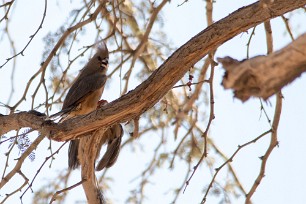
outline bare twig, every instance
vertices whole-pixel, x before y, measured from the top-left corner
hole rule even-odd
[[[173,153],[173,156],[170,163],[169,168],[172,169],[174,168],[174,162],[175,158],[177,155],[177,153],[185,140],[189,135],[191,132],[193,127],[191,128],[189,128],[189,129],[186,133],[181,139],[179,143],[175,149]]]
[[[179,88],[189,86],[187,87],[194,85],[202,84],[205,83],[209,83],[209,80],[203,80],[201,81],[192,83],[188,83],[180,85],[173,86],[173,90],[175,88]]]
[[[5,7],[5,12],[4,16],[0,19],[0,23],[4,20],[8,20],[8,15],[11,8],[15,0],[14,0],[7,2],[1,5],[0,4],[0,8],[3,7]]]
[[[180,187],[175,190],[175,196],[172,202],[170,203],[175,204],[178,199],[179,196],[186,183],[187,178],[188,179],[191,166],[191,157],[189,154],[188,158],[190,158],[187,161],[187,171],[184,179],[183,180],[183,181]]]
[[[205,203],[207,198],[208,193],[212,186],[215,181],[216,178],[221,169],[228,163],[233,161],[233,159],[238,152],[243,148],[253,143],[255,143],[264,136],[272,132],[272,130],[268,130],[260,135],[254,139],[250,141],[245,143],[242,145],[238,145],[238,147],[236,151],[232,154],[230,158],[217,168],[215,169],[216,171],[209,185],[201,202],[201,203]]]
[[[246,191],[242,185],[233,167],[229,161],[227,164],[227,165],[229,169],[229,171],[233,177],[238,187],[244,195],[246,195]],[[216,145],[214,142],[210,141],[209,143],[222,158],[226,161],[230,160],[229,159]]]
[[[44,10],[42,19],[39,26],[35,32],[30,37],[30,39],[21,51],[14,55],[6,59],[6,63],[5,61],[1,66],[0,64],[0,69],[5,65],[12,59],[18,56],[19,55],[20,55],[24,56],[24,52],[32,41],[39,31],[41,28],[42,30],[42,26],[44,22],[47,10],[47,0],[45,0]],[[5,16],[6,19],[7,15],[7,14],[11,6],[14,1],[11,1],[7,12]],[[2,20],[1,18],[0,23]]]
[[[12,192],[8,194],[5,195],[5,199],[2,200],[1,204],[4,204],[7,199],[11,196],[18,192],[20,192],[23,188],[23,187],[27,185],[29,180],[21,171],[17,171],[18,174],[24,179],[24,183],[18,188]]]
[[[6,104],[10,104],[12,98],[15,92],[14,83],[14,79],[16,67],[16,62],[17,62],[16,58],[14,58],[12,67],[10,79],[11,87],[10,94],[6,103]],[[16,52],[16,47],[13,39],[11,35],[11,33],[9,29],[9,21],[6,21],[6,23],[5,32],[9,41],[13,55],[16,55],[17,51]]]
[[[208,57],[210,61],[210,72],[209,83],[210,103],[210,113],[207,126],[202,136],[204,139],[204,151],[203,153],[204,157],[207,157],[207,141],[208,133],[210,126],[212,122],[215,118],[214,105],[215,101],[214,100],[214,90],[213,85],[214,73],[214,69],[217,64],[214,60],[214,55],[216,51],[216,49],[215,49],[210,52]],[[213,23],[212,15],[213,7],[213,1],[211,0],[207,0],[206,11],[207,9],[207,21],[208,25],[212,25]]]
[[[216,51],[214,51],[210,54],[211,64],[211,71],[209,80],[210,98],[210,113],[208,123],[204,132],[202,136],[204,139],[204,151],[203,153],[204,157],[207,157],[207,141],[208,133],[210,126],[212,122],[215,118],[214,109],[214,91],[213,86],[214,72],[214,68],[216,64],[213,59],[214,53]]]
[[[14,147],[17,142],[18,132],[20,131],[16,131],[16,136],[13,137],[14,139],[12,143],[11,142],[11,147],[9,149],[5,154],[6,155],[6,159],[5,166],[3,171],[2,178],[3,179],[6,172],[6,170],[9,165],[8,165],[10,153],[11,153]]]
[[[55,200],[56,202],[56,197],[60,194],[70,190],[84,183],[86,180],[81,180],[81,181],[75,184],[63,189],[58,191],[54,193],[49,203],[50,204],[52,204]]]
[[[272,130],[270,144],[264,156],[260,158],[262,160],[259,174],[250,190],[246,196],[245,204],[250,204],[251,202],[251,198],[255,192],[261,181],[265,175],[265,172],[267,161],[274,148],[278,145],[277,132],[281,114],[282,110],[282,94],[280,91],[276,96],[276,104],[273,121],[272,126]],[[266,30],[267,39],[268,39],[272,42],[268,43],[267,42],[268,50],[268,54],[272,53],[273,50],[271,46],[273,41],[272,36],[272,32],[270,28],[269,30],[270,24],[269,20],[268,22],[267,20],[267,26],[265,26]]]
[[[41,135],[38,136],[33,142],[24,152],[18,160],[18,161],[13,169],[3,178],[2,179],[0,183],[0,189],[5,185],[6,185],[9,180],[20,170],[24,161],[28,156],[39,144],[45,137],[45,136],[41,134]]]
[[[282,94],[280,93],[278,93],[276,98],[276,104],[274,117],[272,127],[272,131],[270,144],[265,154],[265,155],[260,158],[262,161],[260,170],[259,174],[250,190],[246,195],[246,198],[245,203],[247,204],[251,203],[251,198],[255,192],[261,181],[265,175],[265,170],[267,161],[274,148],[278,145],[277,136],[277,131],[281,113],[282,105]]]
[[[22,200],[23,197],[28,190],[29,189],[32,187],[34,181],[47,161],[51,158],[53,158],[54,155],[59,153],[59,152],[61,149],[68,141],[66,142],[64,142],[54,153],[49,156],[45,158],[45,160],[41,165],[34,176],[28,187],[23,193],[20,198]]]
[[[290,26],[287,18],[283,15],[281,17],[285,24],[287,30],[289,34],[292,41],[294,40],[294,39]]]
[[[248,41],[246,47],[247,45],[247,54],[246,58],[249,59],[249,54],[250,46],[252,38],[255,34],[255,32],[256,26],[254,26],[251,33]]]
[[[268,123],[270,124],[271,128],[272,128],[271,124],[271,120],[269,116],[266,111],[266,110],[263,105],[262,99],[259,99],[260,103],[260,109],[262,114],[262,110],[266,118]]]
[[[193,176],[205,157],[207,157],[207,141],[208,133],[210,126],[212,122],[215,118],[215,109],[214,102],[215,104],[214,93],[213,83],[214,77],[214,71],[216,64],[214,60],[214,55],[217,49],[213,49],[215,50],[210,51],[206,62],[210,64],[210,75],[208,81],[209,86],[210,112],[207,126],[202,136],[204,139],[204,150],[201,157],[198,162],[193,168],[193,171],[190,177],[186,180],[186,184],[183,192],[185,192],[185,191],[191,180]],[[211,0],[206,0],[206,13],[207,23],[209,26],[213,24],[212,12],[213,10],[213,1]]]
[[[131,75],[132,71],[133,68],[137,59],[142,53],[147,43],[149,35],[150,34],[154,24],[155,20],[156,19],[158,14],[168,1],[169,0],[163,0],[156,8],[152,8],[153,10],[145,32],[140,38],[141,38],[141,42],[138,45],[133,54],[133,58],[131,64],[131,65],[128,71],[125,75],[124,78],[126,81],[126,83],[123,90],[121,94],[125,94],[127,92],[129,79]]]

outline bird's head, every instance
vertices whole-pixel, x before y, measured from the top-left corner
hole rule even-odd
[[[108,67],[108,63],[109,55],[108,49],[104,41],[103,41],[98,45],[97,50],[97,51],[95,54],[89,61],[86,65],[81,71],[80,75],[84,76],[93,74],[94,73],[99,72],[103,72],[105,75]]]

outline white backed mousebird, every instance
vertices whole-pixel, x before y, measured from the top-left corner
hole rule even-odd
[[[61,118],[60,122],[68,119],[78,115],[84,115],[96,110],[98,102],[102,95],[107,78],[106,74],[108,66],[108,61],[109,53],[106,45],[103,41],[94,55],[80,72],[76,79],[74,81],[65,98],[63,103],[62,110],[54,115],[50,116],[52,118],[60,116]],[[73,169],[77,167],[77,159],[78,145],[79,143],[78,139],[70,141],[68,157],[68,166]]]
[[[98,102],[102,95],[107,78],[106,74],[108,66],[108,59],[109,55],[107,47],[104,41],[100,47],[99,45],[97,52],[89,61],[86,65],[81,71],[69,90],[63,104],[62,111],[68,110],[69,114],[63,119],[65,120],[74,116],[87,114],[95,110]],[[74,169],[78,166],[78,159],[77,161],[78,154],[78,150],[79,140],[78,139],[70,141],[68,155],[68,167]]]
[[[102,95],[107,78],[106,74],[108,66],[108,58],[109,54],[105,43],[103,41],[102,46],[98,47],[98,51],[89,61],[86,65],[81,71],[69,90],[63,103],[62,110],[63,114],[67,114],[67,118],[62,118],[65,120],[74,116],[87,114],[91,112],[96,109],[98,102]]]

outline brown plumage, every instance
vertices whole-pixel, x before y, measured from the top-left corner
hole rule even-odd
[[[68,118],[78,115],[82,115],[87,114],[91,112],[96,109],[97,104],[102,94],[107,78],[106,73],[108,66],[108,50],[104,42],[103,46],[99,47],[97,53],[93,56],[82,70],[76,79],[73,83],[67,94],[62,107],[62,113],[67,115]]]
[[[103,137],[106,139],[108,144],[107,149],[105,153],[98,163],[97,167],[96,165],[96,170],[99,171],[103,170],[102,169],[111,167],[116,161],[118,157],[120,150],[121,143],[121,139],[123,134],[123,130],[121,124],[115,124],[104,133]]]
[[[50,117],[56,117],[60,116],[61,118],[60,122],[78,115],[84,115],[89,113],[108,102],[104,100],[99,101],[103,92],[107,77],[106,75],[108,64],[108,50],[104,42],[103,42],[101,47],[99,47],[97,53],[94,55],[80,72],[78,76],[73,83],[67,94],[60,112]],[[106,152],[98,164],[96,168],[97,171],[107,168],[113,165],[117,159],[120,150],[121,140],[123,132],[121,124],[115,124],[104,132],[99,142],[97,155],[93,155],[96,159],[103,144],[108,143],[108,146]],[[80,165],[79,160],[79,146],[80,142],[79,138],[74,140],[70,141],[68,152],[68,167],[71,169],[76,169]]]
[[[60,116],[61,118],[60,122],[68,119],[78,115],[84,115],[89,113],[95,110],[98,102],[102,95],[107,78],[106,74],[108,66],[108,58],[109,54],[105,43],[103,42],[101,46],[98,49],[96,54],[94,55],[80,72],[77,78],[76,78],[68,92],[64,101],[62,109],[59,113],[55,114],[50,117],[55,117]],[[69,146],[68,157],[68,164],[69,168],[75,169],[78,165],[78,150],[79,140],[77,139],[71,141]]]

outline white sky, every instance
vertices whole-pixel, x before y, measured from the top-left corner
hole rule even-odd
[[[306,82],[305,77],[303,76],[282,90],[284,96],[282,117],[280,122],[278,139],[281,146],[273,151],[267,163],[266,175],[253,197],[254,203],[266,204],[275,203],[281,204],[290,203],[305,203],[306,177],[305,171],[306,163],[306,140],[305,109],[306,96],[305,92]],[[258,99],[252,99],[245,103],[233,98],[231,90],[224,90],[220,84],[223,74],[222,67],[217,66],[215,76],[215,113],[216,117],[211,128],[210,136],[228,157],[236,150],[238,145],[247,142],[270,128],[264,116],[260,117],[260,104]],[[138,181],[130,182],[144,169],[153,153],[153,149],[159,135],[155,134],[148,138],[142,138],[135,142],[135,149],[133,153],[130,148],[122,150],[117,163],[109,170],[108,175],[116,179],[110,184],[112,190],[107,192],[107,196],[112,199],[114,203],[124,203],[130,192],[128,190],[137,185]],[[190,1],[178,8],[176,1],[171,1],[171,5],[167,4],[163,14],[165,30],[169,38],[177,48],[206,27],[205,10],[205,1]],[[61,2],[64,6],[59,9],[54,2],[49,1],[47,15],[43,28],[26,51],[24,57],[18,59],[16,81],[16,98],[12,101],[19,99],[28,80],[39,66],[44,47],[41,38],[45,36],[47,32],[56,30],[69,15],[64,8],[72,5]],[[32,0],[30,5],[27,1],[18,1],[12,21],[15,25],[10,28],[18,50],[22,48],[38,25],[41,19],[44,1]],[[153,182],[145,189],[148,196],[144,204],[167,203],[172,202],[173,194],[167,190],[171,187],[179,187],[184,180],[186,168],[178,159],[176,163],[176,169],[172,172],[165,166],[165,170],[155,174]],[[260,166],[259,157],[264,154],[269,144],[269,135],[266,138],[244,149],[235,158],[233,164],[238,176],[248,192],[258,174]],[[199,203],[203,196],[203,188],[210,182],[211,174],[206,168],[202,168],[197,171],[185,193],[181,195],[177,203]],[[246,58],[246,45],[250,32],[240,35],[221,46],[216,53],[216,57],[230,56],[239,59]],[[52,170],[45,166],[34,184],[34,190],[39,188],[40,184],[54,181],[59,170],[67,166],[67,146],[56,157]],[[218,1],[214,5],[214,21],[221,19],[237,9],[255,1]],[[274,48],[278,49],[289,43],[290,39],[280,18],[276,18],[272,23],[274,42]],[[48,144],[47,140],[36,150],[36,158],[34,162],[26,161],[25,166],[28,170],[27,174],[30,181],[45,158],[39,155],[50,155],[45,149]],[[250,56],[266,53],[265,35],[262,24],[256,30],[256,34],[252,40]],[[6,102],[10,89],[10,66],[0,69],[0,102]],[[296,37],[306,31],[306,15],[300,10],[290,21]],[[79,187],[69,192],[66,204],[86,199],[83,190]],[[7,52],[7,44],[0,43],[0,63],[10,56]],[[272,105],[265,105],[271,119],[273,118],[274,103],[275,97],[269,99]],[[72,184],[79,181],[79,171],[75,171],[73,177],[68,183]],[[23,110],[30,110],[31,98],[28,98],[26,103],[19,107]],[[11,191],[10,185],[0,191],[1,196]],[[114,98],[112,91],[106,90],[104,98]],[[25,204],[30,203],[29,199],[32,195],[29,191],[23,200]],[[147,144],[144,152],[137,146],[140,142]],[[206,203],[218,203],[214,197],[209,197]],[[16,199],[10,199],[8,203],[19,203],[18,195]],[[243,203],[243,197],[232,203]],[[7,150],[0,146],[1,154]],[[5,114],[5,109],[0,108],[0,113]],[[221,165],[221,161],[216,161],[216,167]],[[21,178],[13,178],[17,183]]]

